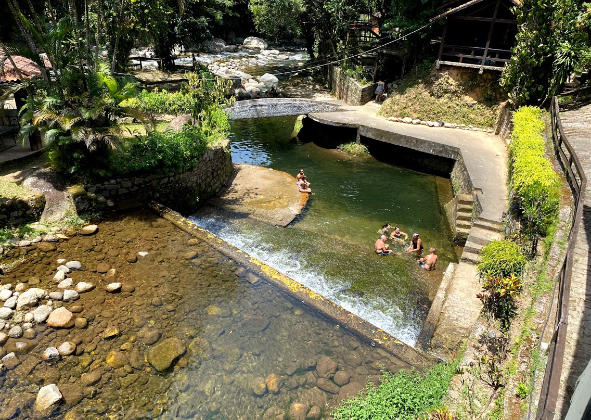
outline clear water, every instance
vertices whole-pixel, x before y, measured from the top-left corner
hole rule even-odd
[[[289,139],[296,117],[278,117],[261,119],[233,121],[231,143],[233,162],[264,166],[294,174],[303,167],[314,191],[302,215],[287,228],[278,228],[247,219],[226,220],[208,211],[192,216],[193,221],[301,283],[369,321],[410,345],[414,345],[433,297],[448,263],[456,260],[454,247],[440,201],[448,200],[451,193],[450,180],[402,168],[371,158],[352,158],[336,150],[322,148],[312,143]],[[390,245],[400,255],[380,257],[374,253],[374,243],[378,236],[377,231],[386,221],[408,233],[419,232],[426,248],[437,247],[439,258],[436,272],[426,272],[418,267],[415,257],[406,253],[402,244]]]

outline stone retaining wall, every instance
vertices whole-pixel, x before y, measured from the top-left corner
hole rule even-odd
[[[495,131],[495,135],[499,136],[509,144],[511,134],[513,127],[512,116],[513,118],[513,111],[510,110],[507,101],[500,106],[499,115],[496,124]]]
[[[132,199],[144,201],[156,200],[172,207],[181,212],[187,212],[195,209],[201,201],[214,195],[228,182],[234,172],[231,155],[227,150],[230,141],[225,141],[222,145],[205,153],[197,167],[190,171],[160,175],[153,175],[142,177],[134,177],[114,178],[98,183],[89,183],[83,186],[83,190],[79,189],[71,192],[78,211],[84,211],[96,205],[104,205],[110,201],[114,203]]]
[[[307,114],[313,112],[329,112],[339,109],[339,105],[327,102],[316,101],[309,99],[285,98],[260,98],[262,99],[247,100],[235,102],[231,107],[226,108],[226,112],[230,119],[244,119]]]
[[[45,196],[41,193],[26,199],[18,199],[14,198],[10,199],[6,198],[0,198],[0,228],[4,228],[10,226],[16,226],[32,222],[39,220],[45,206]]]
[[[349,105],[359,106],[365,104],[373,99],[375,90],[377,85],[376,83],[363,87],[355,80],[343,73],[341,68],[331,66],[329,70],[329,81],[332,92],[334,93],[336,97],[344,101]]]

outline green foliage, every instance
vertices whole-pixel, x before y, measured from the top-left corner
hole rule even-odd
[[[385,420],[396,419],[400,420],[415,419],[426,411],[441,407],[441,400],[446,393],[458,363],[446,364],[440,363],[422,374],[414,370],[410,372],[400,371],[395,374],[384,372],[379,385],[369,384],[365,396],[357,396],[343,403],[333,414],[334,420]]]
[[[349,62],[344,62],[342,66],[342,70],[344,74],[352,78],[358,82],[362,86],[367,86],[372,83],[367,74],[365,70],[362,65],[352,66]]]
[[[124,144],[121,149],[117,151],[112,158],[111,167],[112,172],[116,174],[164,173],[188,170],[194,167],[207,148],[207,143],[198,127],[186,127],[177,133],[170,130],[163,132],[153,131],[145,136],[139,137]]]
[[[449,412],[447,407],[444,407],[440,409],[435,409],[431,410],[419,418],[422,420],[459,420],[458,416],[453,413]]]
[[[252,13],[255,26],[258,31],[270,38],[276,41],[281,37],[285,39],[291,39],[299,37],[302,33],[300,16],[303,11],[303,4],[302,0],[252,0],[249,4],[249,8]]]
[[[519,382],[517,386],[516,395],[521,399],[526,399],[529,395],[531,391],[530,386],[522,382]]]
[[[359,144],[355,142],[349,142],[351,143],[342,144],[336,147],[337,149],[345,153],[355,156],[360,157],[369,156],[370,154],[366,146],[362,144]]]
[[[511,164],[510,179],[515,201],[520,207],[525,225],[523,230],[525,234],[533,238],[546,235],[556,219],[559,205],[559,191],[560,181],[550,162],[545,156],[545,143],[543,135],[544,123],[541,118],[541,110],[534,107],[521,107],[513,116],[514,126],[510,148],[510,160]]]
[[[482,278],[506,278],[512,275],[521,275],[525,266],[526,261],[517,244],[508,240],[498,241],[500,240],[494,240],[482,248],[480,255],[482,259],[478,265],[478,272]]]
[[[123,106],[139,110],[140,112],[149,113],[166,114],[175,115],[191,113],[193,106],[191,95],[183,92],[169,92],[165,90],[156,90],[149,92],[144,89],[137,96],[123,103]]]

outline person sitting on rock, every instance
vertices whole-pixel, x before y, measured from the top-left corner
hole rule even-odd
[[[424,248],[425,247],[423,247],[421,238],[420,238],[418,233],[414,233],[412,237],[411,242],[409,246],[406,250],[407,253],[415,252],[418,258],[422,253]]]
[[[435,265],[437,261],[438,256],[436,254],[436,249],[433,247],[430,248],[430,253],[427,257],[421,258],[417,261],[421,268],[426,269],[424,270],[430,271],[435,270]]]
[[[312,192],[310,188],[309,187],[310,185],[311,184],[306,181],[306,177],[304,175],[300,180],[298,184],[298,188],[300,192],[305,193],[310,193]]]
[[[386,243],[385,245],[385,240],[387,240],[387,236],[385,235],[381,235],[381,237],[376,240],[375,245],[375,251],[378,255],[382,256],[386,256],[391,254],[394,252],[388,248],[390,247]]]
[[[304,171],[304,169],[300,169],[298,174],[296,176],[296,183],[298,183],[299,185],[299,183],[301,179],[301,178],[305,176]]]

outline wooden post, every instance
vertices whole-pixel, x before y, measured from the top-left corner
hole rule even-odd
[[[495,22],[497,20],[497,16],[501,0],[497,0],[492,20],[490,26],[487,40],[484,52],[482,59],[481,66],[479,73],[482,74],[483,72],[483,68],[485,64],[492,35]]]
[[[443,48],[445,40],[446,32],[448,24],[448,20],[446,17],[446,19],[442,36],[441,43],[439,50],[437,62],[436,66],[438,70],[439,68],[439,64],[441,60]]]

